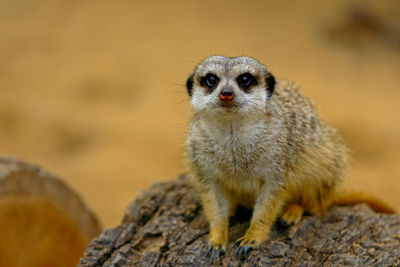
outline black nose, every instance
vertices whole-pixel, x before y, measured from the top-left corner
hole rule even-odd
[[[220,93],[220,99],[223,101],[232,101],[234,98],[234,92],[230,89],[222,89]]]

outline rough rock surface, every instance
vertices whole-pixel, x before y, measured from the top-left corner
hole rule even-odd
[[[244,233],[249,224],[250,213],[243,210],[231,219],[229,234],[231,248],[221,259],[221,266],[318,266],[376,266],[400,266],[400,220],[398,215],[377,214],[364,205],[350,207],[334,207],[321,218],[317,216],[304,216],[299,224],[285,229],[276,224],[273,229],[271,239],[260,248],[251,252],[246,260],[238,260],[234,254],[234,241]],[[208,227],[196,193],[183,175],[177,181],[154,184],[149,191],[142,192],[133,203],[129,205],[121,224],[117,227],[105,231],[90,244],[80,262],[80,266],[207,266],[211,264],[206,256]]]

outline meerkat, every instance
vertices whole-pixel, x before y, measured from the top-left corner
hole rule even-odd
[[[380,201],[365,195],[338,197],[337,188],[342,181],[346,171],[349,151],[336,131],[321,120],[310,101],[301,91],[299,87],[288,81],[276,79],[262,64],[250,57],[237,57],[211,56],[202,61],[187,80],[186,87],[195,114],[190,123],[186,146],[187,161],[190,174],[199,193],[204,211],[209,223],[210,231],[209,241],[212,259],[222,255],[228,244],[228,226],[229,216],[233,215],[238,204],[253,209],[250,225],[244,236],[237,241],[238,246],[236,254],[242,257],[268,239],[271,226],[278,217],[289,225],[298,222],[305,211],[314,214],[321,214],[334,203],[347,204],[366,202],[376,210],[391,213],[395,211]]]

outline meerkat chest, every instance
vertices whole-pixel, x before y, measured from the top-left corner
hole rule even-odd
[[[230,179],[238,178],[242,180],[243,177],[261,177],[265,171],[265,167],[268,160],[268,144],[270,141],[268,137],[268,128],[264,121],[260,121],[255,123],[243,123],[237,124],[233,123],[221,125],[207,125],[203,126],[202,141],[194,148],[201,157],[198,157],[197,161],[203,172],[218,177],[230,177]]]

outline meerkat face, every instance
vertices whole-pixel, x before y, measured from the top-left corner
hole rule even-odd
[[[186,83],[187,92],[191,98],[191,103],[196,113],[204,112],[209,113],[214,113],[219,112],[227,114],[232,114],[258,112],[264,112],[268,98],[272,95],[275,84],[275,79],[273,75],[266,70],[264,66],[254,59],[247,57],[238,57],[232,58],[220,56],[213,56],[207,58],[197,66],[194,72],[188,79]]]

